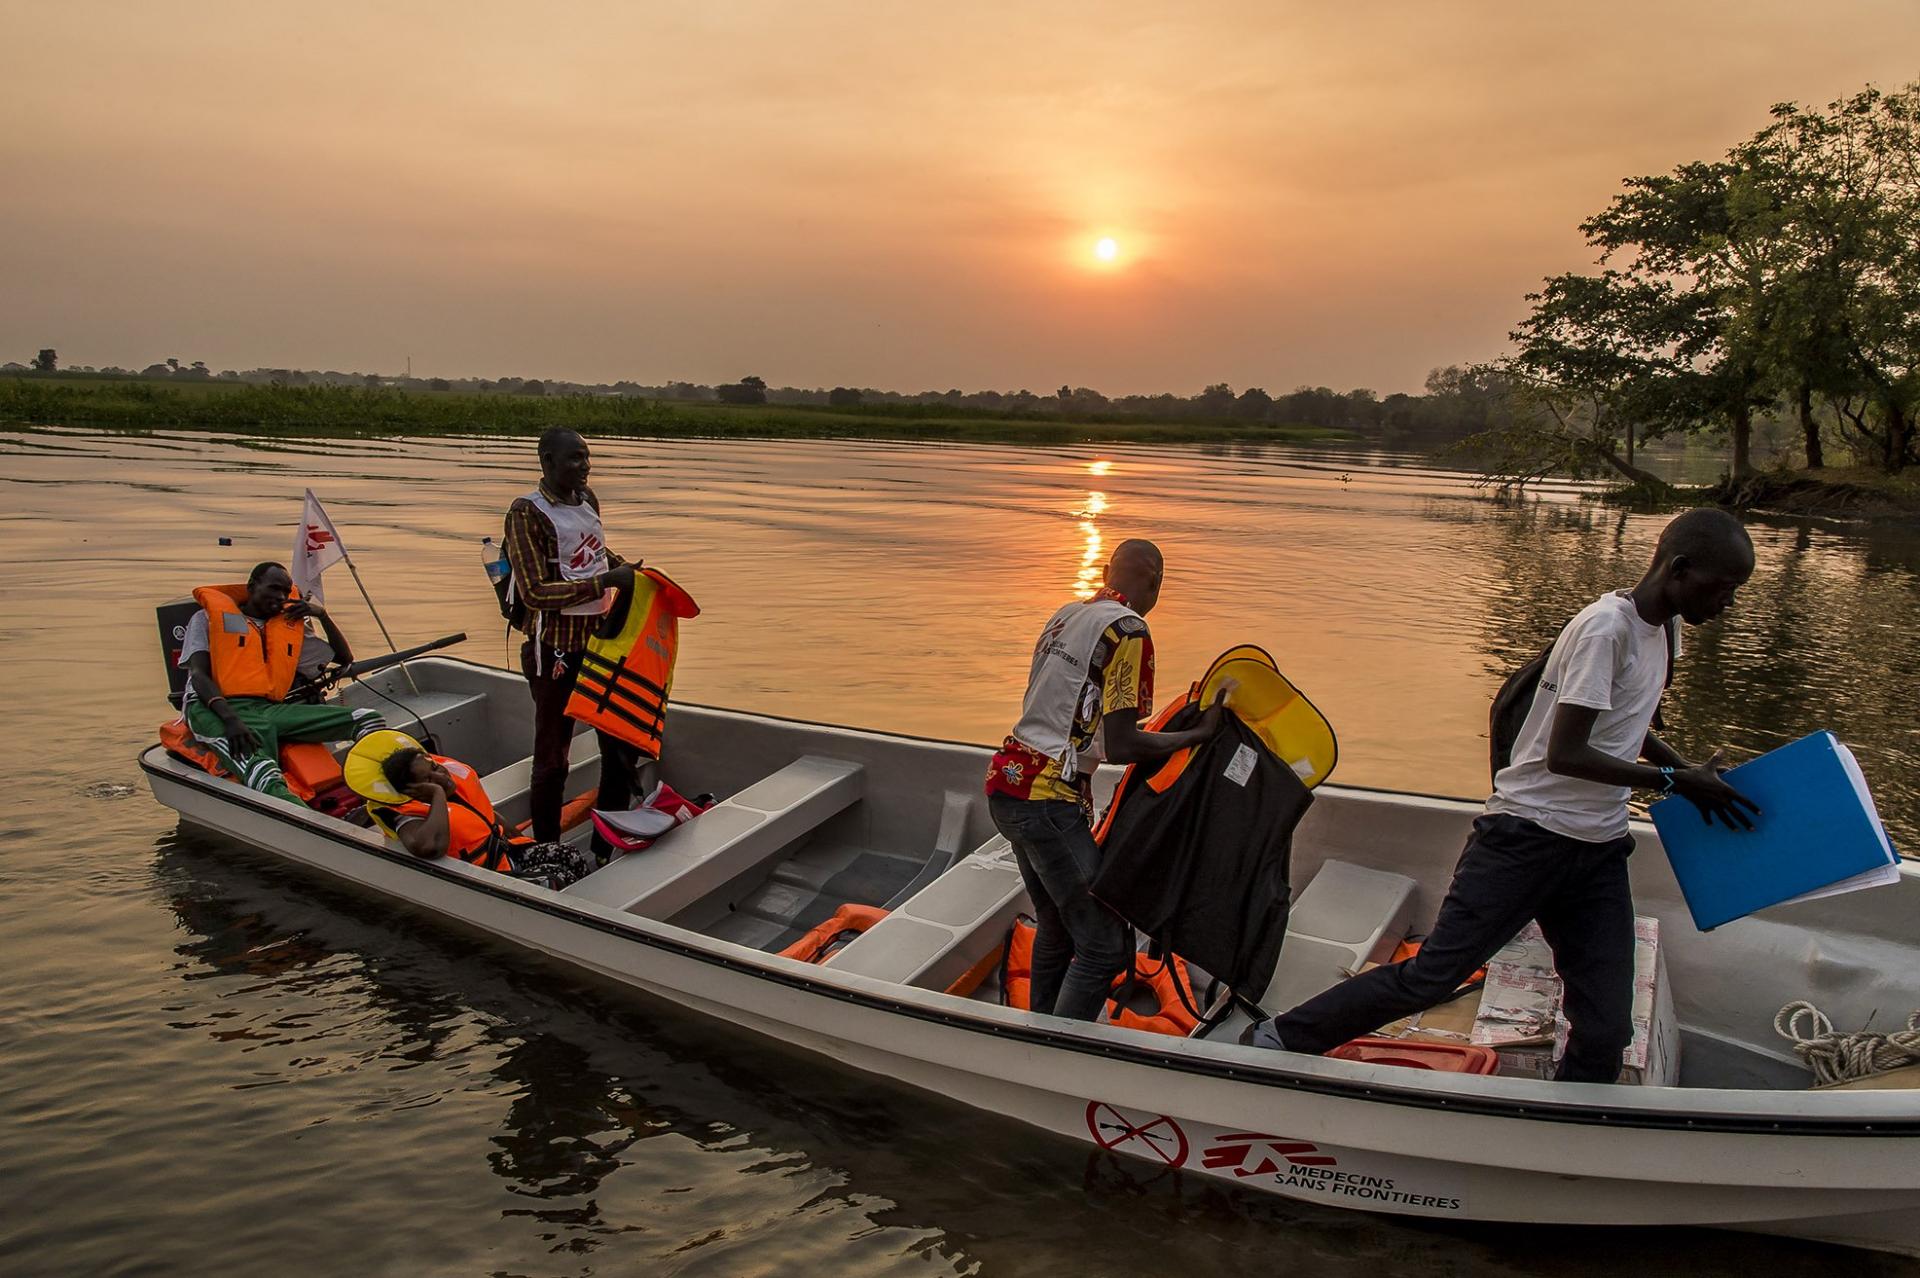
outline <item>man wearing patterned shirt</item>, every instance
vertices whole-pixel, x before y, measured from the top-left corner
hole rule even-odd
[[[558,840],[575,723],[564,714],[578,671],[578,659],[608,608],[614,591],[633,591],[636,564],[626,562],[605,547],[597,498],[587,484],[592,462],[586,440],[574,430],[556,427],[542,435],[537,449],[543,475],[536,490],[514,501],[505,520],[504,546],[511,566],[513,589],[526,608],[521,662],[534,702],[533,762],[529,797],[532,835],[540,843]],[[601,776],[596,807],[620,811],[630,806],[639,753],[634,746],[600,731]],[[596,832],[593,848],[604,858],[611,851]]]
[[[1131,930],[1090,893],[1100,854],[1090,825],[1092,774],[1101,761],[1128,763],[1156,760],[1205,741],[1220,727],[1223,711],[1218,704],[1208,707],[1195,727],[1179,732],[1145,732],[1139,725],[1151,712],[1154,651],[1144,617],[1157,602],[1165,565],[1159,549],[1148,541],[1128,540],[1117,547],[1105,571],[1105,586],[1090,599],[1067,604],[1052,616],[1036,644],[1021,718],[993,758],[986,781],[990,817],[1012,846],[1033,906],[1036,923],[1029,1008],[1079,1020],[1098,1018],[1113,979],[1131,963]]]

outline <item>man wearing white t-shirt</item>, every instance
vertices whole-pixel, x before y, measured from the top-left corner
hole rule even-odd
[[[1545,664],[1532,705],[1484,813],[1477,819],[1431,933],[1413,959],[1365,972],[1246,1032],[1243,1043],[1317,1054],[1446,999],[1531,920],[1538,920],[1561,976],[1570,1035],[1557,1080],[1612,1083],[1632,1034],[1633,910],[1628,878],[1628,797],[1634,788],[1684,795],[1708,818],[1751,829],[1745,809],[1758,809],[1722,779],[1718,752],[1703,765],[1690,764],[1650,730],[1670,665],[1667,630],[1675,617],[1700,626],[1723,613],[1755,567],[1752,543],[1737,519],[1723,511],[1703,507],[1678,516],[1663,530],[1652,566],[1638,585],[1588,604],[1562,631]]]

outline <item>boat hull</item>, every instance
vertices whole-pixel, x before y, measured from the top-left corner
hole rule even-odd
[[[1144,1172],[1195,1175],[1303,1201],[1400,1215],[1530,1223],[1716,1226],[1772,1232],[1920,1255],[1920,1189],[1910,1171],[1920,1147],[1920,1103],[1896,1093],[1820,1094],[1546,1084],[1528,1080],[1439,1076],[1072,1023],[795,962],[445,860],[426,863],[388,848],[368,831],[267,799],[194,770],[153,749],[141,758],[156,797],[188,820],[325,875],[582,970],[847,1065],[1133,1160]],[[817,727],[852,753],[911,740]]]

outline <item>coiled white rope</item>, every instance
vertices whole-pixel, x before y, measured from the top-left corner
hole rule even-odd
[[[1920,1010],[1909,1016],[1906,1029],[1888,1034],[1866,1031],[1837,1033],[1829,1019],[1808,1001],[1795,1001],[1782,1008],[1774,1021],[1776,1032],[1793,1043],[1795,1051],[1813,1073],[1816,1087],[1859,1079],[1909,1065],[1920,1064]]]

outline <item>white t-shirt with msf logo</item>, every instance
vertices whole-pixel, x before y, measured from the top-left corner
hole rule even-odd
[[[1637,761],[1667,679],[1669,656],[1664,627],[1645,622],[1625,591],[1610,594],[1583,609],[1562,631],[1548,657],[1530,711],[1515,741],[1510,765],[1497,773],[1487,812],[1517,816],[1563,836],[1601,843],[1627,834],[1629,789],[1554,774],[1546,768],[1547,745],[1555,709],[1562,703],[1599,710],[1588,740],[1600,752],[1628,762]],[[1679,654],[1677,628],[1674,655]]]

